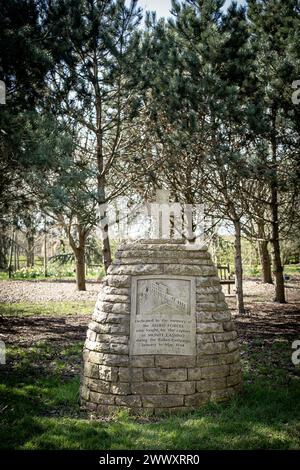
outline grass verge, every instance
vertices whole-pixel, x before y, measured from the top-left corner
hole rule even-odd
[[[80,341],[67,345],[41,343],[29,348],[21,346],[8,346],[6,366],[0,366],[0,449],[110,449],[295,449],[300,449],[300,383],[298,375],[286,373],[287,350],[282,356],[284,345],[274,347],[274,355],[285,358],[279,366],[281,373],[272,374],[273,363],[270,355],[266,357],[263,349],[260,357],[259,348],[249,351],[244,360],[244,389],[242,394],[229,402],[221,404],[209,404],[190,414],[156,419],[143,419],[131,418],[124,411],[107,421],[89,421],[81,414],[78,402],[79,378],[82,343]],[[253,364],[257,365],[253,371]]]
[[[27,303],[29,302],[9,304],[5,303],[0,303],[0,316],[37,316],[65,316],[77,314],[91,314],[95,305],[95,301],[51,301],[47,302],[35,302]]]

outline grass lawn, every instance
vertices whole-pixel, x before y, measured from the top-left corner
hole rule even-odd
[[[254,304],[246,299],[251,307],[248,316],[236,318],[239,334],[244,375],[244,388],[242,393],[230,402],[219,404],[211,403],[192,413],[179,416],[152,418],[146,417],[132,418],[123,411],[109,419],[89,421],[79,407],[79,380],[81,368],[83,341],[89,316],[94,308],[94,301],[62,301],[4,304],[0,303],[0,337],[7,345],[6,365],[0,365],[0,449],[85,449],[90,450],[135,449],[174,449],[300,449],[300,366],[294,366],[291,361],[292,341],[299,338],[299,310],[296,304],[283,307],[267,303]]]
[[[65,316],[77,314],[90,315],[95,305],[95,301],[49,301],[47,302],[28,302],[8,304],[6,303],[0,303],[0,316]]]
[[[82,340],[69,345],[41,342],[32,347],[8,346],[6,366],[0,366],[0,449],[7,449],[195,449],[300,449],[300,390],[299,369],[290,374],[286,367],[290,360],[290,345],[286,342],[275,342],[268,354],[257,341],[254,346],[254,350],[244,361],[244,392],[229,403],[217,404],[212,403],[190,414],[153,419],[147,418],[132,418],[123,412],[116,415],[111,420],[88,421],[81,412],[78,403],[79,378],[81,363]],[[277,366],[274,371],[274,360]]]

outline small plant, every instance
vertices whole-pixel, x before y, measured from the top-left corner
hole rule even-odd
[[[36,267],[25,267],[18,270],[13,273],[13,278],[24,279],[33,279],[44,275],[44,272],[42,268]]]

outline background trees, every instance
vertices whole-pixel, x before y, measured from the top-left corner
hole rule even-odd
[[[139,125],[134,119],[136,112],[137,94],[131,83],[131,68],[137,67],[135,52],[139,37],[137,28],[141,19],[141,12],[137,7],[137,0],[132,0],[128,6],[125,0],[114,1],[108,0],[91,1],[87,0],[52,1],[49,16],[49,22],[52,26],[52,36],[58,49],[62,48],[62,59],[52,74],[50,82],[51,94],[50,104],[57,114],[66,117],[76,136],[76,150],[88,163],[90,175],[89,194],[98,203],[100,211],[100,225],[103,236],[103,262],[106,270],[111,262],[111,254],[106,216],[106,205],[128,188],[127,173],[131,171],[130,162],[139,147],[138,134],[135,127]]]
[[[1,148],[3,227],[16,224],[14,215],[19,212],[25,215],[33,207],[63,228],[75,256],[78,288],[84,290],[84,270],[87,238],[99,223],[103,242],[103,263],[106,271],[112,259],[106,211],[117,196],[128,195],[133,200],[151,197],[155,188],[168,188],[174,201],[191,204],[205,204],[206,214],[222,224],[229,224],[235,239],[235,259],[236,291],[239,311],[243,313],[243,237],[258,245],[264,282],[272,283],[271,266],[275,282],[275,301],[284,302],[282,246],[285,239],[296,246],[299,223],[299,107],[291,103],[292,81],[299,79],[299,5],[295,0],[265,2],[249,0],[246,9],[233,5],[224,11],[222,0],[197,0],[173,1],[172,18],[169,22],[148,16],[145,28],[141,27],[141,13],[135,0],[129,3],[122,0],[92,0],[16,1],[8,0],[0,15],[0,38],[5,47],[1,59],[1,76],[8,89],[7,106],[1,108]],[[6,262],[10,245],[4,236],[1,246],[1,263]],[[272,245],[272,263],[267,249]]]

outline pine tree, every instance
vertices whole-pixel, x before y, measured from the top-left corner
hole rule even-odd
[[[291,99],[292,91],[292,82],[300,76],[299,47],[299,2],[292,0],[285,1],[273,0],[262,2],[255,0],[249,0],[249,17],[251,24],[252,46],[257,52],[257,84],[260,90],[262,115],[257,116],[257,136],[261,139],[258,143],[257,151],[258,159],[257,171],[269,186],[271,195],[268,203],[271,215],[271,240],[273,248],[273,269],[275,280],[275,301],[282,303],[285,302],[283,271],[280,249],[280,232],[283,196],[287,189],[291,192],[295,179],[295,169],[300,167],[297,163],[299,153],[296,149],[299,144],[299,110],[293,104]],[[260,152],[262,141],[266,143],[264,153]]]
[[[131,81],[131,70],[135,65],[135,53],[138,46],[138,38],[137,28],[141,18],[141,13],[137,6],[137,0],[132,0],[129,5],[123,0],[68,0],[64,1],[56,0],[51,3],[49,22],[53,25],[52,36],[58,49],[63,55],[63,59],[53,75],[51,81],[53,111],[67,117],[72,123],[78,137],[77,142],[83,141],[88,145],[81,145],[81,151],[89,157],[91,176],[90,194],[99,204],[101,218],[100,222],[103,241],[103,261],[106,271],[111,262],[111,256],[108,229],[106,205],[127,188],[127,179],[128,164],[124,163],[129,160],[139,143],[137,134],[134,132],[133,123],[137,100]]]

